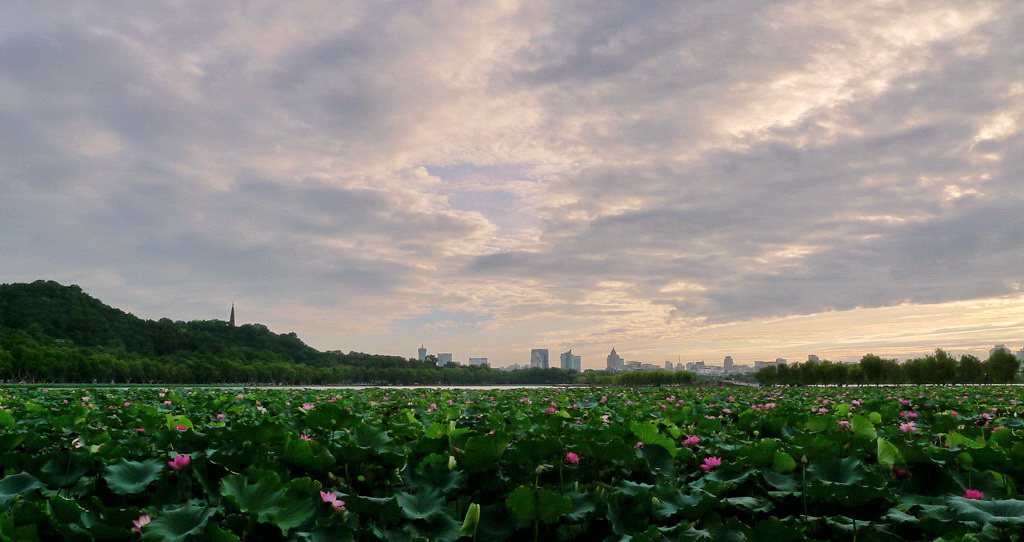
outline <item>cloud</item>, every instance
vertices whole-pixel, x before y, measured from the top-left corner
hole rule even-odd
[[[676,337],[696,337],[732,324],[827,313],[1020,295],[1022,260],[1020,179],[1024,173],[1024,48],[1017,37],[1024,15],[1019,2],[811,3],[796,0],[754,5],[744,2],[612,4],[411,2],[407,3],[221,2],[204,10],[171,1],[138,6],[40,8],[36,3],[10,3],[0,10],[0,250],[5,262],[0,280],[61,279],[149,317],[218,315],[232,296],[266,324],[298,330],[326,348],[340,340],[360,350],[393,352],[395,343],[419,343],[452,313],[473,315],[466,340],[512,350],[540,340],[599,347],[626,339],[656,356]]]

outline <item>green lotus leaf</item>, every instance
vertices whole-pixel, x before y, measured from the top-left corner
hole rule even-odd
[[[957,518],[975,522],[981,525],[992,524],[1002,528],[1015,525],[1024,525],[1024,501],[1011,499],[990,501],[984,500],[967,499],[962,497],[953,497],[949,499],[947,506]]]
[[[878,438],[876,448],[877,460],[878,464],[890,471],[897,462],[901,462],[902,458],[898,449],[895,445],[882,438]]]
[[[977,449],[983,448],[986,446],[983,436],[978,439],[972,439],[960,433],[953,432],[946,435],[946,443],[953,447]]]
[[[183,426],[190,430],[194,428],[192,421],[185,415],[181,414],[176,415],[166,414],[165,419],[167,429],[172,430],[178,430],[178,426]]]
[[[361,448],[371,450],[377,453],[385,453],[393,450],[392,440],[385,431],[377,427],[364,424],[360,424],[356,426],[354,433],[354,443]]]
[[[497,433],[481,436],[471,437],[467,440],[462,454],[460,458],[469,470],[475,471],[490,468],[495,468],[509,446],[510,440],[506,435]]]
[[[7,476],[0,481],[0,503],[4,502],[15,496],[22,494],[35,489],[43,487],[42,483],[34,477],[25,472]]]
[[[725,499],[725,503],[730,506],[742,509],[751,512],[765,512],[770,511],[773,507],[772,503],[767,499],[755,497],[734,497]]]
[[[861,461],[854,458],[845,458],[841,459],[831,458],[826,458],[814,461],[807,470],[808,475],[812,476],[816,480],[827,485],[835,484],[840,485],[851,485],[856,483],[863,479],[864,473]]]
[[[851,427],[853,433],[857,436],[873,440],[877,438],[877,433],[874,424],[867,418],[861,415],[856,415],[856,414],[850,417]]]
[[[424,466],[419,470],[409,472],[408,476],[409,480],[409,485],[417,490],[430,489],[434,489],[446,494],[462,487],[465,477],[460,471],[448,468],[447,462],[443,463],[434,461]]]
[[[427,519],[445,513],[446,503],[444,496],[438,491],[433,489],[426,489],[413,494],[401,492],[396,494],[396,500],[404,515],[411,519]]]
[[[642,495],[632,496],[620,493],[615,495],[608,501],[607,516],[612,525],[613,532],[618,535],[624,537],[645,531],[650,524],[651,514],[653,510],[654,502],[649,495]]]
[[[13,416],[8,410],[4,409],[0,409],[0,428],[5,429],[13,429],[16,424],[15,418]]]
[[[234,502],[242,512],[256,514],[259,521],[264,522],[270,522],[273,515],[281,512],[284,508],[284,499],[285,491],[276,478],[265,476],[258,480],[250,482],[246,475],[228,475],[220,481],[220,493]]]
[[[807,539],[801,529],[794,525],[785,523],[777,517],[770,517],[756,524],[753,530],[751,540],[762,540],[776,542],[799,542]]]
[[[149,459],[138,462],[122,459],[106,468],[103,477],[113,492],[120,494],[130,494],[137,493],[143,490],[151,483],[158,478],[163,468],[162,461],[155,459]]]
[[[776,439],[767,439],[762,439],[753,446],[746,447],[746,452],[745,456],[748,464],[757,467],[768,467],[772,465],[776,451],[780,447],[780,442]]]
[[[84,452],[59,452],[51,457],[43,466],[40,472],[40,479],[49,487],[56,487],[63,488],[70,487],[81,481],[82,477],[94,467],[94,460]]]
[[[195,502],[190,502],[179,507],[160,510],[152,515],[152,521],[142,529],[142,536],[144,540],[151,540],[173,542],[186,540],[189,536],[200,534],[209,519],[218,510]]]
[[[536,488],[529,486],[519,486],[507,497],[506,506],[511,509],[516,520],[523,522],[541,521],[545,523],[554,523],[561,517],[572,512],[572,500],[568,497],[560,496],[545,488]]]
[[[466,514],[458,535],[460,537],[475,537],[480,518],[480,505],[476,503],[472,503],[468,506]]]
[[[290,530],[303,524],[316,513],[316,505],[320,500],[318,494],[295,494],[288,492],[276,511],[269,513],[269,522],[277,526],[281,531],[283,536],[287,536]]]
[[[290,464],[298,466],[310,472],[328,472],[334,468],[337,462],[334,456],[317,441],[310,441],[294,438],[286,441],[282,448],[282,458]]]
[[[771,471],[777,473],[784,473],[793,471],[796,468],[797,464],[794,458],[787,453],[781,452],[775,452],[771,466]]]
[[[587,516],[596,511],[596,507],[589,494],[571,491],[565,493],[571,499],[572,505],[572,511],[567,516],[572,522],[580,521],[586,518]]]

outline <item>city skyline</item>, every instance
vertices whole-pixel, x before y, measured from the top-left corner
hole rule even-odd
[[[314,348],[407,356],[421,343],[498,365],[524,362],[535,347],[582,356],[583,368],[600,368],[613,345],[642,362],[803,359],[809,354],[849,362],[869,353],[906,360],[938,349],[981,356],[995,343],[1024,348],[1024,77],[1024,3],[1014,0],[820,2],[719,1],[575,4],[561,1],[350,3],[245,1],[50,4],[17,0],[0,4],[0,284],[44,279],[81,286],[88,294],[145,319],[225,319],[233,301],[238,325],[258,322],[277,332],[294,332]]]
[[[878,353],[868,352],[855,358],[845,359],[832,359],[810,353],[801,358],[790,358],[763,356],[737,360],[731,355],[721,356],[721,361],[705,359],[683,359],[682,355],[678,355],[676,360],[635,359],[628,360],[618,355],[616,348],[612,347],[603,364],[593,361],[587,365],[582,365],[582,356],[573,354],[571,349],[561,354],[559,368],[564,368],[566,354],[570,354],[575,364],[583,370],[592,369],[603,370],[611,366],[610,359],[614,356],[617,360],[617,369],[621,370],[623,365],[631,361],[646,364],[661,364],[670,363],[676,368],[698,364],[716,367],[722,367],[728,372],[733,366],[754,369],[763,364],[818,362],[826,361],[848,363],[858,362],[863,356]],[[468,363],[462,363],[461,358],[451,353],[446,354],[455,363],[465,365],[480,365],[472,360],[482,360],[492,368],[515,367],[528,368],[534,366],[534,356],[539,351],[549,351],[549,349],[531,349],[530,354],[523,359],[509,359],[502,361],[489,361],[490,357],[468,356]],[[1016,349],[1003,343],[995,343],[984,352],[946,352],[956,357],[969,354],[984,360],[996,350],[1003,350],[1013,355],[1024,363],[1024,345]],[[934,353],[934,348],[926,353],[906,358],[896,358],[879,356],[888,359],[896,359],[901,362],[916,357],[922,357]],[[426,351],[422,345],[418,351],[421,362]]]

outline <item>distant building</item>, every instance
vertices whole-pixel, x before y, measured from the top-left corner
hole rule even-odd
[[[572,355],[572,361],[573,369],[578,372],[582,372],[582,359],[580,355]]]
[[[560,368],[563,370],[573,370],[573,356],[571,349],[566,352],[560,354]]]
[[[530,367],[537,367],[545,369],[549,368],[549,349],[533,349],[531,352]]]
[[[421,347],[418,350],[418,358],[420,362],[425,362],[426,360],[427,350],[421,343]]]
[[[775,363],[776,364],[787,364],[787,360],[783,358],[776,358]]]
[[[811,354],[809,355],[808,356],[808,362],[819,362],[821,361],[818,355]]]
[[[229,320],[229,327],[235,327],[235,309],[233,301],[232,303]]]
[[[487,357],[470,357],[468,361],[469,366],[489,366],[488,359]]]
[[[1013,352],[1003,344],[996,344],[993,348],[989,350],[989,355],[990,357],[994,355],[998,352],[1003,352],[1013,355]]]
[[[613,372],[621,371],[625,369],[625,365],[624,361],[617,353],[614,347],[613,347],[610,354],[607,357],[607,365],[606,367],[608,371]]]
[[[674,370],[674,366],[673,362],[669,361],[665,361],[664,363],[664,367],[665,369],[670,371]]]
[[[732,356],[727,356],[724,358],[723,369],[724,373],[729,373],[733,372],[734,362]]]
[[[1023,348],[1017,352],[1015,356],[1016,356],[1017,360],[1023,363],[1024,363],[1024,348]]]
[[[438,366],[442,366],[453,362],[452,353],[438,353]]]
[[[695,371],[698,375],[709,376],[724,376],[724,368],[720,366],[707,365],[702,362],[697,362],[700,364],[696,366],[696,371]]]
[[[513,371],[529,369],[530,367],[526,365],[516,364],[511,364],[509,365],[498,368],[501,370],[508,371]]]

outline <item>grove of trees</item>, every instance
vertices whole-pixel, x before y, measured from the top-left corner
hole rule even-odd
[[[866,354],[856,365],[827,361],[773,365],[759,370],[755,375],[760,383],[770,385],[854,384],[960,384],[1013,383],[1016,379],[1021,364],[1014,355],[1004,351],[995,351],[986,361],[965,353],[957,359],[941,349],[936,349],[933,354],[900,362],[895,359],[886,359],[873,354]]]

